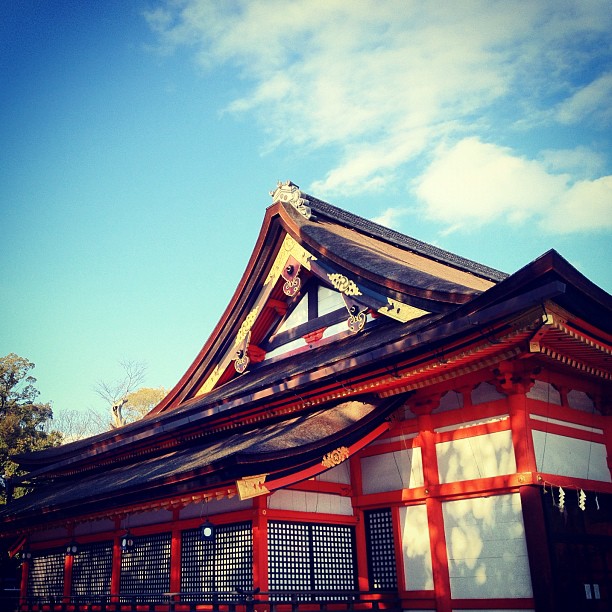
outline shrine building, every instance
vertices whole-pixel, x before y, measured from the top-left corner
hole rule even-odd
[[[0,509],[0,537],[20,566],[19,612],[107,612],[220,610],[230,612],[292,612],[332,610],[453,611],[465,610],[602,611],[612,609],[612,458],[611,387],[612,298],[553,250],[509,275],[386,228],[305,194],[289,181],[277,186],[246,270],[225,312],[195,360],[164,400],[144,419],[90,438],[16,458],[28,474],[13,483],[32,489]]]

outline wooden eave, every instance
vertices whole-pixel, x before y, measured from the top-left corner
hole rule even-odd
[[[160,447],[170,448],[215,432],[270,418],[281,413],[299,410],[357,392],[368,390],[379,392],[386,388],[393,388],[393,376],[400,371],[414,374],[419,368],[437,368],[438,355],[471,347],[475,362],[486,343],[502,334],[517,313],[527,313],[540,326],[545,303],[555,303],[569,313],[564,320],[575,332],[591,339],[599,346],[606,345],[612,319],[610,296],[588,280],[554,251],[549,252],[465,304],[456,306],[454,310],[401,324],[393,322],[328,345],[278,364],[265,364],[231,380],[206,395],[194,397],[195,391],[231,342],[251,308],[284,233],[299,237],[296,211],[278,201],[267,209],[262,228],[245,273],[220,321],[195,361],[166,399],[144,420],[86,440],[32,454],[21,459],[22,465],[49,474],[56,470],[72,470],[90,464],[108,465],[136,455],[145,456]],[[552,332],[544,338],[550,357],[556,345],[562,355],[584,347],[554,338]],[[609,368],[608,356],[597,352],[586,359],[593,372],[602,372]]]
[[[401,247],[405,251],[424,256],[431,260],[453,268],[467,272],[471,275],[496,283],[508,278],[507,274],[479,263],[462,257],[435,246],[415,239],[385,226],[380,225],[348,211],[341,209],[307,194],[302,194],[306,201],[317,215],[322,215],[333,220],[339,225],[349,228],[356,229],[364,236],[370,236],[388,244]]]
[[[394,292],[394,297],[399,300],[412,298],[424,304],[432,302],[436,304],[435,310],[440,311],[444,305],[450,306],[467,302],[480,293],[491,287],[494,282],[430,259],[421,254],[409,252],[399,246],[381,242],[375,237],[365,235],[322,218],[314,222],[306,220],[292,209],[286,209],[286,215],[291,218],[293,227],[288,226],[290,232],[294,232],[305,247],[319,254],[359,283],[376,287],[384,287],[387,292]]]
[[[41,522],[81,517],[97,512],[180,497],[187,492],[214,495],[220,490],[235,495],[238,479],[264,473],[269,477],[268,491],[317,474],[329,468],[325,461],[326,454],[341,446],[356,451],[387,428],[386,419],[404,400],[400,398],[382,400],[373,396],[364,396],[324,409],[312,410],[306,415],[290,418],[252,430],[249,435],[232,432],[197,446],[190,446],[155,457],[91,474],[80,473],[78,478],[56,478],[26,496],[15,501],[0,511],[3,523],[25,525],[34,520]]]
[[[427,373],[444,371],[451,376],[454,362],[448,356],[461,353],[462,358],[477,362],[483,349],[490,353],[500,352],[502,347],[498,336],[505,334],[514,335],[515,327],[508,318],[515,315],[516,303],[506,310],[499,306],[477,325],[469,319],[445,323],[441,320],[429,327],[416,328],[403,337],[393,339],[378,333],[365,334],[360,344],[362,351],[346,350],[350,345],[335,344],[312,353],[308,362],[301,359],[262,369],[256,379],[254,374],[235,380],[209,395],[186,402],[178,409],[122,428],[122,435],[108,436],[103,445],[82,444],[77,453],[64,458],[60,455],[46,467],[31,473],[30,477],[83,471],[88,464],[93,469],[101,469],[125,461],[127,457],[144,456],[214,435],[219,432],[317,406],[345,397],[366,392],[387,392],[405,378],[418,375],[419,380],[427,377]],[[546,294],[530,294],[519,306],[528,313],[519,317],[519,323],[528,327],[541,324],[541,301]],[[521,338],[515,337],[512,342],[515,346]]]
[[[529,353],[543,356],[595,377],[608,381],[612,381],[612,335],[600,330],[595,336],[583,330],[590,327],[588,323],[578,320],[568,312],[554,305],[549,305],[543,318],[543,324],[536,334],[529,340]]]

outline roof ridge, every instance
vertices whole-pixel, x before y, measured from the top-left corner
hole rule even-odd
[[[485,277],[489,280],[500,281],[506,279],[508,274],[480,263],[460,256],[392,229],[333,205],[301,191],[302,198],[306,200],[313,211],[333,219],[341,223],[355,228],[394,245],[398,245],[441,262],[465,271]]]

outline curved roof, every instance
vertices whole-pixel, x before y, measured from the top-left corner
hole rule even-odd
[[[285,484],[284,473],[300,479],[335,445],[369,439],[396,405],[380,398],[404,393],[454,372],[530,350],[608,381],[612,380],[612,297],[587,279],[553,250],[509,276],[454,256],[340,210],[304,194],[292,183],[283,183],[275,193],[275,202],[266,212],[263,226],[246,270],[227,309],[197,358],[163,403],[141,421],[80,441],[17,458],[31,473],[26,477],[37,483],[35,492],[14,502],[0,514],[20,520],[27,516],[55,516],[57,508],[81,511],[103,501],[111,507],[144,496],[172,495],[186,485],[192,490],[204,490],[215,482],[226,482],[268,471]],[[302,351],[251,364],[243,373],[232,368],[236,347],[260,343],[291,297],[283,291],[288,267],[293,273],[338,290],[349,306],[353,301],[373,314],[367,325],[357,331],[311,340]]]
[[[109,470],[99,465],[94,469],[80,472],[78,478],[56,478],[40,486],[33,492],[14,501],[0,511],[3,522],[17,524],[27,515],[29,521],[39,517],[46,521],[65,520],[86,512],[109,512],[126,504],[137,504],[175,495],[188,487],[191,491],[211,487],[236,494],[236,481],[254,474],[266,474],[268,491],[275,488],[275,482],[291,473],[296,482],[307,468],[309,477],[328,468],[321,463],[321,458],[338,447],[356,445],[384,422],[390,412],[398,406],[398,398],[383,400],[365,397],[359,400],[346,401],[256,427],[244,428],[239,431],[227,430],[197,444],[186,440],[180,448],[167,452],[159,451],[156,456],[144,459],[137,455]]]

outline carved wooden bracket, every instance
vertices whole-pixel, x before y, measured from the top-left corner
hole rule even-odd
[[[369,308],[366,306],[358,302],[349,296],[343,294],[342,296],[350,316],[347,321],[348,328],[353,333],[357,333],[365,326],[366,320],[366,314]]]
[[[304,335],[303,338],[308,344],[313,344],[321,340],[325,331],[325,327],[317,330],[310,332]]]
[[[268,474],[262,474],[258,475],[245,477],[235,482],[238,490],[239,496],[241,500],[249,499],[255,497],[266,494],[270,492],[266,486],[265,481]]]
[[[285,315],[287,311],[287,304],[280,300],[270,298],[266,304],[270,308],[274,309],[275,312],[281,317]]]
[[[287,296],[292,297],[296,295],[299,291],[301,286],[301,281],[298,275],[301,267],[300,263],[293,256],[289,256],[286,264],[281,273],[282,277],[286,281],[283,286],[283,291]]]
[[[244,372],[247,368],[250,361],[248,351],[249,341],[250,343],[251,332],[249,331],[244,337],[240,343],[236,346],[235,353],[234,358],[233,356],[235,370],[240,374]]]

